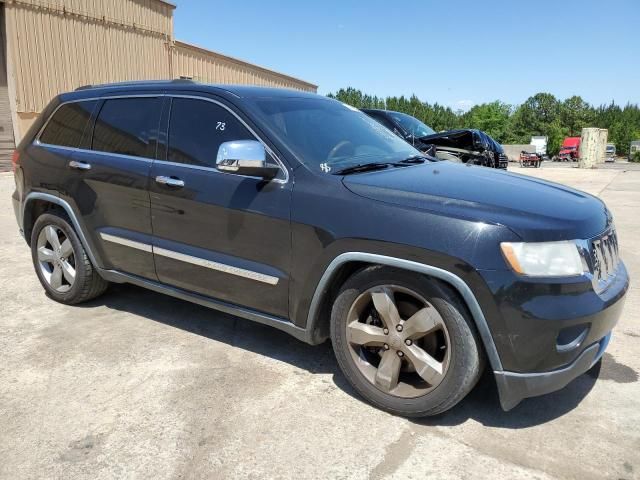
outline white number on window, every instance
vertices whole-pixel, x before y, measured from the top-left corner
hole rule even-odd
[[[217,122],[216,126],[216,130],[224,131],[226,126],[226,123],[224,122]]]

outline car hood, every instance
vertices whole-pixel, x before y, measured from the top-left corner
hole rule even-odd
[[[460,148],[470,150],[475,150],[479,149],[475,141],[480,136],[479,131],[470,129],[457,129],[436,133],[431,135],[420,137],[420,140],[426,144],[431,144],[446,147]],[[492,146],[487,144],[485,147],[492,150]]]
[[[385,170],[351,175],[343,177],[343,184],[355,194],[377,201],[428,211],[442,215],[468,219],[474,221],[506,226],[526,241],[547,241],[590,238],[604,231],[610,225],[611,217],[604,203],[592,195],[558,184],[490,168],[458,164],[445,161],[409,167],[391,168]]]

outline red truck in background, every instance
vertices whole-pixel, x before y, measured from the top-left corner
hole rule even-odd
[[[558,161],[578,161],[579,157],[581,137],[566,137],[563,142],[558,156]]]

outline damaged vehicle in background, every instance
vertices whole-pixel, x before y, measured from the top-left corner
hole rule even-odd
[[[361,109],[366,114],[424,153],[435,157],[441,160],[448,160],[459,163],[469,163],[494,168],[507,169],[508,160],[501,145],[484,132],[474,129],[457,129],[438,133],[413,116],[401,112],[377,109]]]

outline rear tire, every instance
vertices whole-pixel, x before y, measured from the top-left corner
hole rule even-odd
[[[94,268],[73,228],[64,214],[56,212],[50,212],[39,216],[33,227],[31,239],[32,260],[39,280],[46,292],[52,299],[65,304],[76,304],[88,301],[101,295],[108,288],[108,282],[102,278]]]
[[[358,272],[346,281],[335,299],[331,317],[331,340],[340,368],[351,385],[371,404],[391,413],[408,417],[418,417],[436,415],[453,407],[469,393],[479,379],[484,367],[484,355],[473,324],[465,307],[452,289],[445,284],[414,273],[388,267],[372,266]]]

